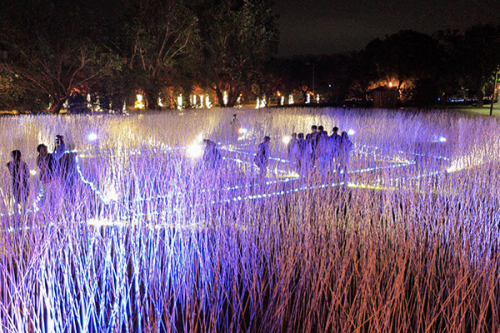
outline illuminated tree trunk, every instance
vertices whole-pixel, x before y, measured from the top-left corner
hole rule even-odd
[[[54,99],[49,111],[52,114],[59,114],[67,98],[64,98],[60,99]]]
[[[240,89],[238,88],[231,88],[229,89],[228,98],[228,102],[227,106],[229,107],[233,107],[236,105],[238,97],[240,93]]]
[[[155,110],[160,109],[158,102],[159,94],[159,90],[157,89],[151,88],[153,89],[145,89],[145,97],[147,105],[147,109],[151,110]]]
[[[215,90],[214,88],[218,101],[218,103],[220,107],[224,107],[226,106],[224,102],[223,94],[219,87],[215,87]]]
[[[483,94],[484,81],[482,73],[479,80],[479,84],[477,90],[477,106],[479,107],[483,107],[483,100],[484,92]]]

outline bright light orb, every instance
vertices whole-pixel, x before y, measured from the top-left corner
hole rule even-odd
[[[111,187],[105,192],[102,198],[104,202],[104,203],[108,204],[113,201],[117,201],[119,198],[119,196],[114,187]]]
[[[90,133],[88,136],[88,140],[93,141],[97,140],[97,134],[95,133]]]
[[[284,144],[288,144],[291,140],[291,137],[290,136],[286,136],[282,138],[282,140]]]
[[[35,171],[37,170],[30,170],[30,174],[34,176],[34,174],[35,176],[37,172]]]
[[[441,136],[440,138],[439,136],[439,141],[444,143],[445,142],[448,140],[446,138]]]
[[[203,154],[203,149],[202,145],[196,143],[191,145],[187,147],[187,154],[192,158],[197,159],[195,158],[200,158]]]
[[[247,129],[243,128],[240,128],[239,131],[240,134],[244,134],[247,133]]]
[[[356,132],[352,129],[351,129],[349,130],[348,131],[348,135],[354,135],[355,133]]]

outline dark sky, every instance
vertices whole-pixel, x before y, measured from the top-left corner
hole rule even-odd
[[[292,0],[275,0],[275,11],[280,17],[279,21],[280,35],[280,56],[289,56],[299,54],[327,54],[363,49],[369,41],[377,37],[382,39],[387,35],[393,34],[401,30],[408,29],[431,34],[439,30],[452,29],[458,29],[463,30],[470,26],[480,23],[489,23],[500,24],[500,0],[399,0],[347,0],[343,1],[335,0],[306,0],[302,1]]]

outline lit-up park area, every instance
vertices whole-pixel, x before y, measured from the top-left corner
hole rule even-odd
[[[500,120],[445,111],[368,110],[285,108],[281,109],[191,110],[145,114],[94,116],[83,115],[0,117],[0,153],[3,165],[0,175],[0,325],[5,332],[440,332],[496,332],[500,330]],[[298,172],[291,165],[285,142],[292,133],[309,133],[311,125],[323,125],[330,135],[333,126],[349,133],[354,146],[346,173],[316,167]],[[65,156],[70,176],[52,197],[44,198],[39,185],[36,146],[43,142],[53,151],[55,134],[64,135],[67,149]],[[23,208],[15,204],[10,191],[11,181],[6,165],[11,150],[20,149],[31,170],[29,203]],[[252,161],[265,134],[271,136],[271,159],[264,179]],[[223,161],[216,170],[202,163],[203,139],[215,141]],[[232,137],[229,122],[236,111],[242,127],[238,138]]]

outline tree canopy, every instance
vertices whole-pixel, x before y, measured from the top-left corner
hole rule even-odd
[[[265,62],[269,60],[273,52],[277,51],[278,39],[278,32],[276,22],[277,17],[272,13],[272,3],[267,0],[205,0],[197,8],[199,20],[199,28],[202,45],[202,53],[201,58],[204,62],[201,78],[208,86],[216,92],[220,106],[231,106],[235,105],[237,99],[245,86],[250,86],[256,82],[263,70]],[[223,90],[228,93],[227,105],[223,98]]]
[[[5,0],[0,15],[0,41],[8,50],[9,61],[5,62],[3,69],[5,73],[13,75],[20,86],[27,94],[35,94],[44,93],[51,101],[50,112],[57,113],[68,98],[74,88],[88,85],[94,80],[107,74],[110,68],[119,65],[115,55],[104,48],[98,40],[100,26],[98,18],[97,5],[96,1],[83,2],[72,0],[62,2],[50,0],[43,1],[35,0]]]

